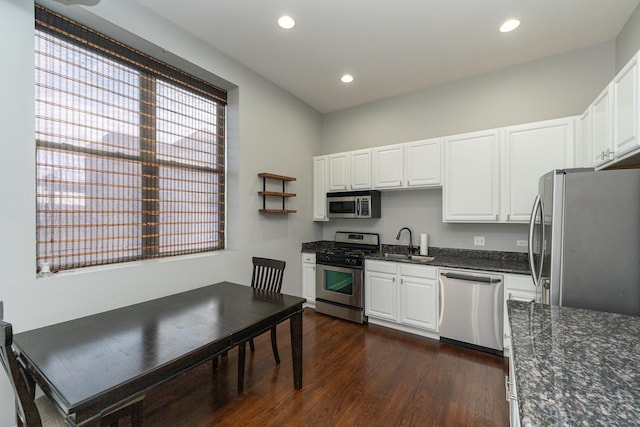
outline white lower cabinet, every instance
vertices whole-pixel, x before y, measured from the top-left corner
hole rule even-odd
[[[396,282],[397,278],[396,267],[396,263],[373,261],[366,261],[365,280],[365,314],[370,317],[393,321],[397,321],[398,317],[397,312],[397,289]]]
[[[307,299],[306,306],[315,307],[316,287],[316,257],[315,253],[302,253],[302,287],[303,297]]]
[[[369,318],[369,322],[423,335],[434,336],[428,332],[437,332],[437,306],[438,300],[436,275],[437,271],[435,267],[411,264],[367,260],[365,264],[365,313]]]
[[[507,354],[509,354],[509,376],[506,382],[506,386],[507,400],[509,404],[510,426],[513,427],[521,427],[520,419],[516,381],[515,374],[514,362],[513,357],[513,352],[511,351]]]
[[[509,354],[508,352],[511,347],[511,332],[508,317],[507,302],[509,299],[513,300],[530,302],[535,300],[536,294],[536,290],[531,277],[527,275],[504,274],[504,314],[503,318],[504,320],[503,326],[504,338],[503,344],[504,348],[504,354]]]
[[[428,330],[437,331],[437,292],[436,269],[432,267],[428,267],[406,264],[399,264],[400,276],[400,322],[404,324],[417,327]]]

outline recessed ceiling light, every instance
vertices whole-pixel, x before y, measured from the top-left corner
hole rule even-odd
[[[279,18],[277,22],[280,27],[284,29],[291,29],[295,27],[295,21],[292,17],[285,15]]]
[[[341,81],[345,83],[350,83],[354,80],[353,76],[349,74],[346,74],[341,77]]]
[[[516,29],[520,24],[520,21],[516,19],[509,19],[502,24],[500,28],[500,32],[504,32],[503,33],[512,31]]]

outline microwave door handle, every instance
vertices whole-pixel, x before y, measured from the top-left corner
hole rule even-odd
[[[356,216],[360,216],[360,198],[356,198]]]

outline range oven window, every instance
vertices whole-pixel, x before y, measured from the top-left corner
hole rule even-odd
[[[325,271],[325,281],[324,285],[326,290],[343,294],[350,295],[353,293],[353,276],[351,273],[347,273],[335,271]]]

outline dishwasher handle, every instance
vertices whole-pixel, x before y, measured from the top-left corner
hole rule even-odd
[[[491,284],[496,283],[500,283],[502,280],[498,278],[495,278],[483,276],[476,276],[463,274],[459,273],[448,272],[446,273],[441,273],[441,275],[447,278],[460,280]]]

